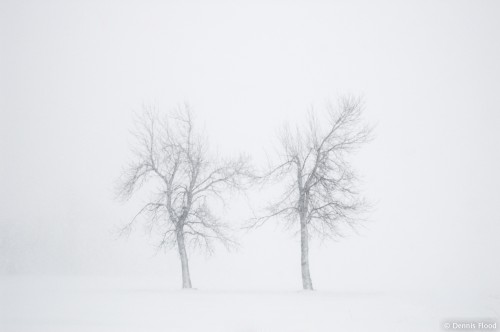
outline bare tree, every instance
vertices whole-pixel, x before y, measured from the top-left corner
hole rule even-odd
[[[134,133],[137,144],[133,150],[135,157],[134,162],[129,165],[123,173],[118,186],[118,196],[126,201],[140,188],[148,182],[153,185],[150,199],[123,229],[124,232],[129,231],[137,220],[146,218],[149,231],[160,236],[157,249],[177,247],[182,267],[182,288],[191,288],[187,250],[188,246],[212,252],[214,241],[218,241],[227,246],[234,243],[228,233],[228,226],[220,221],[213,213],[211,208],[217,199],[223,201],[223,191],[230,189],[243,189],[245,176],[249,174],[247,158],[243,157],[233,160],[224,160],[210,156],[206,142],[206,138],[196,132],[193,123],[193,116],[187,104],[167,116],[162,116],[155,107],[144,107],[144,113],[139,116]]]
[[[345,157],[370,139],[371,128],[362,123],[363,104],[362,99],[348,96],[339,98],[337,106],[327,105],[328,122],[318,119],[313,111],[310,112],[306,124],[293,130],[286,126],[281,134],[278,155],[280,159],[262,178],[268,180],[286,181],[284,190],[277,201],[268,206],[266,215],[253,220],[250,227],[257,227],[274,217],[282,217],[287,223],[287,227],[293,227],[298,220],[300,227],[301,251],[301,267],[303,288],[307,290],[313,289],[309,266],[309,239],[313,233],[323,238],[341,236],[341,225],[355,226],[359,220],[360,214],[366,205],[356,189],[358,180],[356,174]]]

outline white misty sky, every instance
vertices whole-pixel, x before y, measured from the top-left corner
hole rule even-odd
[[[492,289],[500,278],[499,246],[500,126],[500,2],[494,1],[210,1],[1,1],[0,6],[0,228],[0,262],[14,271],[36,273],[136,274],[159,275],[176,287],[181,277],[176,252],[154,256],[151,244],[140,230],[127,241],[113,239],[112,229],[131,218],[141,199],[122,205],[113,200],[113,183],[130,156],[132,116],[145,103],[156,103],[165,111],[187,100],[197,113],[198,120],[222,155],[241,151],[252,155],[259,166],[278,128],[286,121],[301,121],[312,104],[320,110],[325,101],[345,92],[365,95],[367,120],[376,124],[376,139],[353,159],[364,180],[364,189],[376,207],[366,228],[336,243],[313,244],[311,273],[317,288],[463,287]],[[229,254],[220,249],[213,258],[190,254],[193,284],[201,288],[300,287],[298,240],[272,223],[241,238],[243,248]],[[248,208],[237,199],[229,201],[229,218],[237,225],[248,216]]]

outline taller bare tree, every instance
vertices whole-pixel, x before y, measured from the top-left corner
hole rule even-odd
[[[149,200],[123,229],[128,232],[137,220],[146,218],[149,231],[159,235],[158,248],[171,248],[176,246],[180,257],[182,272],[182,288],[191,288],[187,249],[188,245],[212,252],[214,241],[219,241],[227,246],[233,242],[228,233],[228,226],[218,220],[212,212],[211,207],[215,200],[223,200],[223,191],[231,189],[241,189],[249,172],[247,158],[242,157],[232,160],[224,160],[213,157],[209,154],[205,138],[197,133],[193,124],[193,118],[189,107],[185,105],[169,115],[162,116],[155,107],[144,107],[144,112],[138,118],[134,133],[137,144],[133,149],[135,159],[124,171],[118,185],[118,196],[126,201],[147,182],[151,183],[152,192]]]
[[[356,188],[357,177],[346,157],[370,139],[371,128],[362,123],[363,103],[360,98],[350,97],[340,97],[336,106],[327,105],[327,119],[320,119],[311,111],[304,126],[298,126],[295,130],[285,127],[281,134],[278,155],[280,159],[262,178],[266,180],[285,180],[285,189],[277,201],[268,206],[266,215],[253,221],[250,227],[257,227],[273,217],[283,217],[291,228],[299,221],[301,245],[301,266],[303,289],[309,290],[313,289],[309,266],[309,241],[312,233],[324,237],[333,237],[341,235],[340,229],[342,224],[353,226],[359,221],[360,212],[364,210],[365,205]]]

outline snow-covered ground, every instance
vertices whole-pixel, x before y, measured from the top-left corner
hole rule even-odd
[[[317,291],[311,292],[287,290],[273,291],[168,290],[160,279],[131,279],[84,277],[0,277],[0,331],[16,332],[45,331],[172,331],[232,331],[236,332],[283,331],[440,331],[448,319],[474,320],[487,318],[497,320],[500,313],[500,300],[498,296],[462,293],[396,292]]]

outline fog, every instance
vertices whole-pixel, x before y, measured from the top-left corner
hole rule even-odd
[[[363,190],[374,207],[365,226],[340,241],[311,241],[311,273],[318,290],[469,290],[499,294],[500,213],[498,209],[500,178],[500,61],[500,4],[495,1],[252,1],[168,1],[1,1],[0,5],[0,202],[0,273],[7,275],[145,276],[158,278],[172,289],[180,286],[180,265],[176,251],[155,253],[154,244],[139,227],[127,238],[117,238],[116,229],[131,219],[145,197],[139,196],[124,204],[114,200],[114,184],[131,155],[133,116],[143,103],[156,105],[165,112],[186,101],[194,108],[197,121],[222,156],[243,152],[252,156],[254,165],[261,167],[273,149],[272,142],[283,122],[295,123],[305,117],[309,108],[321,109],[327,101],[345,93],[365,96],[366,119],[375,126],[375,139],[352,158],[363,181]],[[220,247],[212,257],[189,252],[193,284],[200,289],[300,289],[299,239],[284,231],[277,219],[254,231],[239,233],[240,249],[229,252]],[[226,218],[237,228],[263,203],[236,197],[228,200]]]

